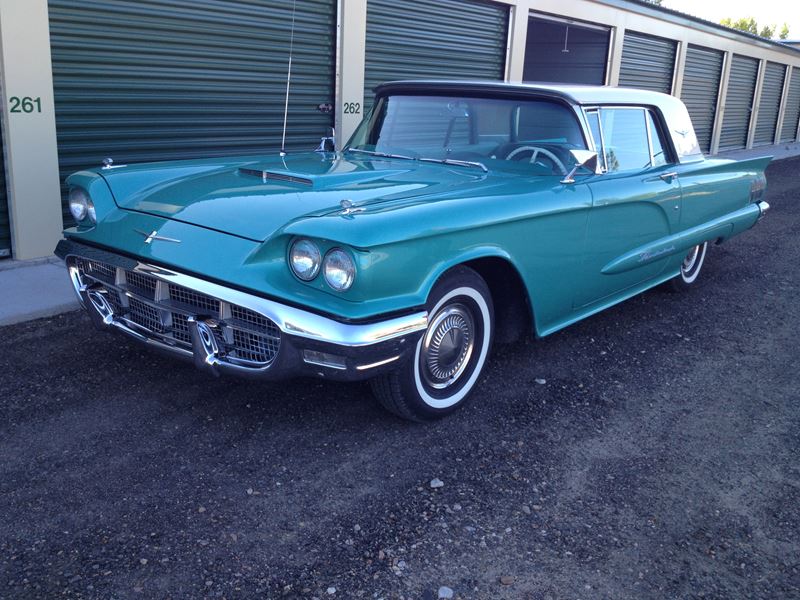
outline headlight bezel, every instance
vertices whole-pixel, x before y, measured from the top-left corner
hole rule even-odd
[[[323,260],[323,255],[319,245],[309,238],[297,238],[291,244],[289,248],[289,265],[291,270],[295,277],[302,281],[307,283],[313,281],[318,275],[321,269]],[[302,244],[307,244],[308,248],[311,252],[312,269],[310,271],[300,272],[296,265],[295,252]]]
[[[337,292],[345,292],[351,288],[355,280],[356,274],[356,264],[351,254],[341,247],[337,246],[327,251],[323,260],[322,267],[323,277],[330,288]],[[344,273],[344,279],[335,280],[329,272],[330,267],[337,269],[340,273]],[[339,261],[339,264],[332,267],[333,261]]]

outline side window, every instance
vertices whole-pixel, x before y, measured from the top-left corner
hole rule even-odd
[[[606,170],[610,172],[630,170],[639,170],[649,167],[651,162],[647,128],[646,111],[641,108],[603,108],[599,111],[604,144]]]
[[[666,145],[664,144],[663,139],[657,126],[652,111],[648,110],[647,113],[647,119],[651,142],[653,159],[652,166],[656,167],[665,165],[670,162],[666,150]]]

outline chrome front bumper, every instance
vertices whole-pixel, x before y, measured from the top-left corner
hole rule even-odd
[[[216,374],[227,372],[271,379],[307,375],[343,380],[365,379],[394,368],[412,353],[417,341],[427,327],[427,315],[425,311],[363,324],[346,323],[188,275],[142,262],[69,240],[61,240],[55,253],[66,261],[71,280],[81,303],[99,329],[119,331],[152,347],[192,361],[198,368]]]

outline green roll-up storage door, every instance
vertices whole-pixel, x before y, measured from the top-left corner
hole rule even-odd
[[[800,68],[793,66],[789,88],[786,107],[783,118],[780,141],[785,142],[795,141],[798,133],[798,126],[800,123]]]
[[[364,108],[371,106],[374,86],[386,81],[405,79],[467,79],[502,80],[504,76],[509,10],[507,5],[469,0],[439,0],[432,2],[421,0],[367,0]]]
[[[673,40],[652,36],[626,30],[624,36],[619,78],[619,87],[629,87],[660,92],[667,94],[671,93],[676,53],[677,43]]]
[[[0,123],[0,258],[11,256],[10,222],[9,217],[6,178],[4,142],[2,134],[2,127]]]
[[[786,66],[778,63],[767,62],[763,82],[754,137],[754,145],[760,145],[773,144],[776,130],[785,77]]]
[[[582,26],[578,24],[542,17],[530,17],[528,23],[523,78],[524,82],[557,82],[601,85],[605,84],[610,29],[593,26]]]
[[[50,27],[59,158],[62,178],[78,169],[98,165],[108,155],[118,163],[276,152],[280,149],[293,3],[264,0],[49,0]],[[336,0],[297,0],[296,7],[292,77],[286,149],[314,149],[332,122],[332,115],[319,112],[318,105],[334,102]]]
[[[758,71],[759,60],[739,55],[733,55],[725,102],[725,107],[719,145],[720,149],[738,149],[746,146]]]
[[[705,152],[709,152],[715,116],[723,63],[723,52],[689,44],[687,49],[681,95],[681,99],[686,105],[692,121],[701,149]]]

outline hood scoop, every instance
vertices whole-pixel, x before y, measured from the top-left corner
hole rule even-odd
[[[291,183],[306,186],[313,186],[312,180],[308,178],[295,175],[288,173],[283,173],[259,169],[240,167],[238,170],[241,175],[252,176],[260,178],[264,184],[269,181],[273,181],[285,183]]]

